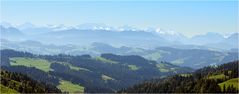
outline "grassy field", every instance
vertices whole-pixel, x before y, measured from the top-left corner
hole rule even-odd
[[[69,81],[61,80],[59,85],[56,87],[59,88],[62,92],[75,93],[83,93],[84,91],[84,87],[77,84],[73,84],[73,83]]]
[[[218,75],[213,75],[208,77],[208,79],[222,79],[227,78],[229,77],[223,74],[216,74]]]
[[[70,67],[70,69],[78,71],[79,70],[86,71],[88,71],[93,72],[89,70],[90,69],[83,68],[76,66],[73,65],[69,63],[63,62],[56,62]]]
[[[231,79],[224,82],[218,84],[221,88],[223,90],[224,83],[226,88],[230,85],[233,85],[234,88],[235,86],[238,91],[239,89],[239,78],[233,78],[235,79]]]
[[[117,64],[119,62],[114,61],[101,57],[95,57],[95,60],[100,61],[104,63],[106,63]]]
[[[82,70],[82,71],[90,71],[89,69],[78,67],[77,66],[69,65],[70,69],[77,70],[78,71],[78,70]],[[91,72],[92,72],[92,71]]]
[[[107,81],[108,80],[114,80],[114,79],[106,75],[102,74],[102,76],[101,76],[103,80]]]
[[[160,68],[159,71],[162,72],[169,72],[171,70]]]
[[[156,65],[160,72],[169,72],[170,70],[166,67],[168,66],[163,65],[165,64],[159,63]]]
[[[132,70],[138,70],[140,68],[135,65],[128,65],[128,67]]]
[[[186,77],[192,76],[192,74],[188,73],[190,74],[180,74],[181,76]]]
[[[161,56],[162,58],[164,54],[172,54],[170,52],[162,50],[158,50],[158,51],[148,54],[144,55],[143,57],[148,59],[158,61],[160,58],[161,60]]]
[[[10,94],[8,93],[14,94],[18,93],[16,90],[9,88],[1,84],[0,85],[0,89],[1,87],[0,92],[1,94],[3,93]]]
[[[13,58],[10,58],[10,62],[11,60],[10,64],[13,66],[16,66],[21,65],[29,67],[35,67],[36,68],[44,71],[47,72],[50,70],[50,65],[51,63],[46,60],[42,59],[34,58],[28,58],[17,57]]]
[[[171,63],[176,65],[183,64],[184,63],[184,59],[183,58],[181,59],[177,59],[171,62]]]
[[[143,56],[146,58],[151,60],[155,60],[155,61],[159,60],[161,56],[160,52],[156,52]]]

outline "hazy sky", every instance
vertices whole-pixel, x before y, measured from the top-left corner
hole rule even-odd
[[[238,0],[230,1],[227,0],[223,1],[174,1],[151,1],[147,0],[143,1],[118,1],[95,1],[59,0],[39,0],[35,1],[25,0],[22,1],[18,0],[1,0],[1,20],[7,22],[14,24],[19,24],[29,22],[37,25],[54,24],[76,25],[86,23],[103,23],[107,25],[114,26],[118,26],[127,25],[136,27],[140,28],[149,27],[158,27],[173,30],[184,34],[187,36],[191,36],[196,34],[200,34],[208,32],[214,32],[223,33],[238,32]]]

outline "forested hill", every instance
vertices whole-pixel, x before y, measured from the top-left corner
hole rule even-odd
[[[133,93],[221,93],[234,93],[239,92],[239,84],[238,71],[238,67],[239,61],[233,61],[235,62],[231,62],[218,66],[211,66],[200,69],[191,74],[181,74],[172,76],[162,79],[157,79],[149,81],[147,81],[141,84],[136,85],[130,88],[128,88],[118,92]]]
[[[1,70],[1,76],[0,74],[1,80],[1,85],[0,83],[1,88],[1,92],[0,93],[60,93],[61,91],[54,86],[52,85],[48,85],[44,83],[41,83],[37,81],[33,80],[25,75],[23,75],[18,73],[14,73],[3,70]]]
[[[134,55],[124,56],[120,55],[108,54],[102,54],[101,56],[93,57],[89,55],[80,55],[74,56],[61,54],[57,55],[37,55],[25,52],[21,52],[12,50],[1,50],[1,68],[13,72],[18,72],[27,75],[33,79],[39,81],[56,86],[64,92],[77,93],[85,92],[90,93],[95,93],[95,92],[99,93],[104,92],[104,93],[115,92],[119,90],[133,85],[139,82],[150,79],[155,78],[159,78],[180,73],[192,72],[192,69],[185,67],[181,67],[173,65],[167,62],[158,62],[146,59],[140,56]]]

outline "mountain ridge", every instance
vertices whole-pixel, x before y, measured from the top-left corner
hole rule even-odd
[[[159,28],[151,29],[124,29],[124,30],[119,32],[119,31],[112,29],[92,29],[95,27],[94,24],[90,28],[82,29],[74,27],[67,27],[63,25],[55,26],[46,26],[38,27],[33,25],[29,26],[25,26],[24,29],[20,29],[20,25],[19,27],[10,27],[13,25],[5,25],[6,27],[11,28],[19,29],[20,30],[17,31],[21,31],[21,33],[25,34],[24,38],[20,38],[20,39],[25,40],[31,40],[40,41],[46,43],[51,43],[58,44],[60,43],[55,40],[51,39],[48,38],[53,37],[54,37],[59,40],[63,41],[66,43],[70,43],[77,44],[79,43],[74,40],[71,38],[78,39],[76,40],[83,42],[80,44],[86,44],[86,42],[84,42],[84,38],[88,38],[88,44],[95,42],[104,42],[109,44],[120,45],[125,45],[132,46],[137,45],[145,48],[161,46],[185,45],[199,45],[224,49],[236,48],[239,45],[232,45],[236,43],[236,39],[231,39],[227,41],[228,46],[224,45],[223,45],[228,38],[228,37],[224,37],[220,34],[215,32],[209,32],[205,34],[200,35],[196,35],[191,38],[186,37],[182,34],[171,30],[167,30]],[[229,36],[233,36],[237,37],[239,36],[234,33]],[[142,42],[149,44],[147,45],[143,45]],[[2,23],[1,28],[5,27]],[[2,29],[2,31],[6,31],[8,30]],[[4,36],[9,37],[9,34]],[[76,38],[81,37],[81,40]],[[217,43],[217,46],[212,45]],[[13,36],[12,39],[16,40]],[[73,42],[69,42],[70,39]],[[137,42],[137,41],[142,41],[138,43]],[[127,26],[126,26],[128,28],[132,28]],[[127,35],[129,37],[124,37]],[[95,39],[100,39],[98,40],[93,40]],[[47,41],[47,40],[51,40],[52,41]],[[96,26],[97,28],[97,23]],[[110,37],[113,36],[115,37]],[[150,45],[152,46],[147,46]]]

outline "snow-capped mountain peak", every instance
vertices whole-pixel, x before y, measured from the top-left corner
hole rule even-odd
[[[57,31],[66,30],[74,28],[75,27],[70,27],[63,25],[65,24],[62,24],[58,25],[47,25],[47,28],[49,28],[54,31]]]
[[[36,26],[31,23],[27,22],[26,23],[15,26],[20,30],[23,30],[31,28],[36,28]]]
[[[112,27],[108,26],[104,24],[88,23],[84,24],[82,24],[77,26],[77,29],[82,30],[106,30],[107,31],[112,30]]]
[[[182,35],[180,33],[170,30],[165,30],[161,28],[157,28],[156,27],[155,32],[162,35],[173,35],[171,36],[177,35],[175,36],[180,35]]]
[[[9,23],[5,22],[1,22],[1,26],[5,27],[6,28],[13,27],[13,25]]]
[[[157,35],[167,40],[172,41],[182,41],[186,39],[187,38],[180,33],[172,30],[167,30],[160,28],[156,28],[155,31],[156,35]]]

